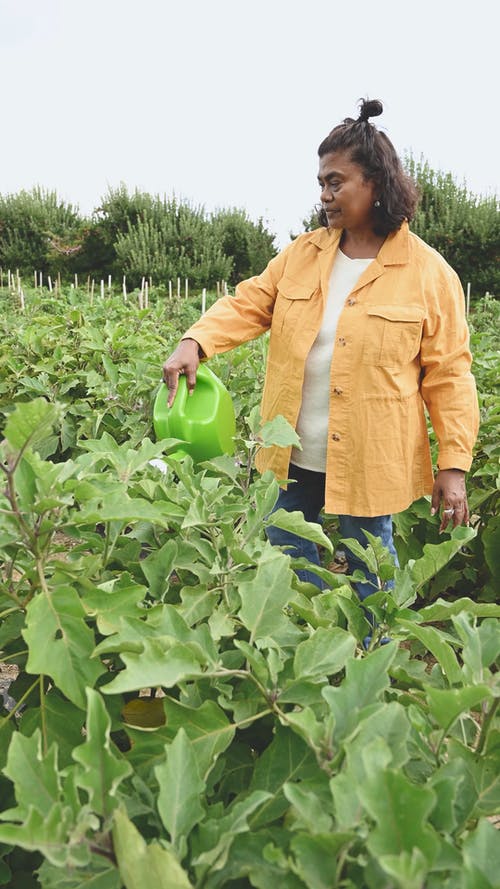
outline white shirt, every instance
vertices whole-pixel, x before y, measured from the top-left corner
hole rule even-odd
[[[303,449],[292,448],[291,463],[306,469],[319,472],[326,472],[326,459],[329,409],[330,368],[337,324],[346,299],[363,272],[372,262],[371,258],[349,258],[339,249],[335,258],[330,277],[328,295],[322,325],[306,360],[301,407],[296,428]]]

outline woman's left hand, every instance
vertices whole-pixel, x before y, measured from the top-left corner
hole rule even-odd
[[[469,512],[465,484],[465,472],[458,469],[438,470],[434,483],[431,504],[431,515],[436,515],[441,505],[443,506],[442,517],[439,532],[443,532],[451,521],[453,527],[463,524],[469,524]]]

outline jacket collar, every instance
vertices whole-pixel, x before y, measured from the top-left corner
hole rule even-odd
[[[361,275],[352,292],[359,290],[383,274],[386,266],[405,264],[409,261],[409,231],[408,224],[405,220],[398,230],[389,234],[381,247],[377,256],[369,265]],[[310,238],[310,242],[317,246],[321,252],[319,254],[321,289],[325,300],[328,292],[329,279],[334,256],[338,247],[342,231],[338,229],[331,230],[321,228],[314,231]]]
[[[405,220],[399,229],[389,234],[380,249],[375,261],[384,266],[398,264],[406,264],[409,259],[409,229],[408,224]],[[329,230],[323,227],[316,230],[311,233],[310,241],[321,250],[337,249],[340,239],[342,233],[340,229]]]

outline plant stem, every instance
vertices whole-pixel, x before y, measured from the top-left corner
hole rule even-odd
[[[19,609],[19,607],[12,607],[7,609],[0,613],[0,620],[2,620],[6,618],[9,614],[17,612]]]
[[[483,751],[488,735],[490,726],[492,722],[499,704],[500,700],[497,698],[492,704],[489,711],[484,718],[482,725],[481,730],[476,748],[476,753],[481,754]]]
[[[39,678],[40,688],[40,710],[41,726],[43,749],[44,756],[47,754],[48,746],[47,723],[46,719],[45,700],[44,679],[44,675],[40,674]]]
[[[0,732],[7,723],[19,710],[22,705],[39,683],[39,677],[37,677],[35,681],[16,704],[16,705],[2,721],[0,724]]]
[[[28,649],[22,651],[7,655],[4,657],[0,658],[0,663],[4,663],[16,657],[19,657],[29,653]]]

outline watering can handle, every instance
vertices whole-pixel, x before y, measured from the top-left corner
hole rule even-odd
[[[173,395],[170,406],[177,397],[176,393],[177,387],[172,384],[173,379],[178,382],[181,375],[192,378],[194,374],[193,390],[196,380],[196,373],[199,365],[200,349],[199,344],[194,340],[187,338],[179,343],[177,347],[163,367],[163,378],[169,389],[169,399],[173,390]],[[186,380],[186,390],[188,390],[187,379]]]

